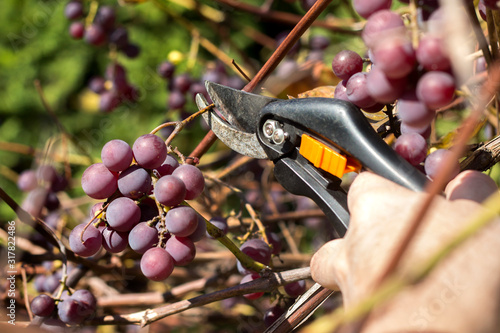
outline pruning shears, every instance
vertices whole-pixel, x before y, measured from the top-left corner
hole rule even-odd
[[[365,168],[398,184],[415,191],[423,191],[427,178],[419,171],[396,153],[374,130],[359,108],[348,102],[332,98],[306,98],[283,100],[245,92],[207,81],[206,88],[217,109],[204,113],[204,118],[218,138],[229,147],[238,153],[260,159],[269,159],[274,162],[276,179],[289,192],[311,198],[321,208],[339,236],[343,237],[349,225],[349,214],[347,206],[347,195],[340,185],[342,176],[348,172],[357,172]],[[208,103],[203,95],[198,94],[195,100],[199,109],[207,107]]]

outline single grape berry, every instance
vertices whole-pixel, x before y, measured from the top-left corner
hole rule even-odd
[[[395,79],[399,79],[409,75],[415,66],[416,62],[416,55],[410,40],[404,37],[394,35],[384,39],[383,43],[379,43],[372,48],[373,61],[376,67],[383,71],[388,78]]]
[[[127,247],[128,243],[128,232],[120,232],[113,229],[109,227],[105,227],[102,231],[103,240],[102,244],[105,250],[111,253],[118,253],[122,251]]]
[[[159,167],[164,162],[167,155],[167,148],[165,144],[161,138],[153,134],[146,134],[139,137],[134,143],[132,148],[135,159],[139,165],[145,168],[149,169],[153,169]]]
[[[32,300],[31,305],[31,309],[34,315],[42,317],[48,317],[51,315],[55,308],[55,302],[53,298],[47,295],[43,294],[37,296]]]
[[[447,175],[447,181],[450,181],[458,175],[460,171],[460,166],[459,161],[455,159],[456,160],[449,161],[452,157],[453,153],[446,149],[437,149],[428,155],[425,161],[424,166],[426,175],[430,178],[434,179],[443,165],[447,161],[453,163],[452,171]]]
[[[398,100],[396,105],[398,112],[398,116],[401,121],[411,126],[418,127],[425,127],[429,125],[433,120],[435,115],[435,111],[431,110],[421,101],[417,97],[414,91],[408,91],[403,94]]]
[[[454,78],[449,74],[445,72],[436,71],[432,71],[424,74],[419,80],[417,84],[416,93],[419,100],[426,104],[429,108],[434,110],[445,106],[453,100],[455,89],[455,85]]]
[[[95,46],[99,46],[103,45],[106,41],[106,36],[105,32],[100,26],[93,24],[88,27],[88,28],[85,32],[85,41],[90,44]]]
[[[172,172],[172,176],[177,177],[182,180],[185,185],[186,193],[185,200],[191,200],[196,198],[203,192],[205,184],[204,178],[202,173],[196,166],[185,164],[178,167]]]
[[[107,169],[105,165],[101,163],[97,163],[90,166],[85,170],[82,176],[81,182],[83,191],[90,197],[96,199],[104,199],[109,197],[116,191],[117,187],[118,174]]]
[[[160,177],[167,175],[171,175],[175,169],[179,166],[179,163],[176,158],[171,155],[167,155],[164,162],[163,161],[162,165],[155,169],[157,173],[158,173]]]
[[[170,254],[176,266],[184,266],[190,263],[194,258],[196,254],[196,249],[193,241],[187,237],[171,236],[167,241],[165,246],[165,250]]]
[[[133,158],[132,150],[126,142],[122,140],[115,139],[106,143],[103,147],[101,151],[101,158],[103,163],[109,170],[117,172],[122,171],[128,168],[132,162]]]
[[[150,193],[152,186],[152,181],[151,177],[147,171],[137,165],[132,165],[125,170],[119,175],[118,182],[118,189],[120,193],[127,197],[134,199],[138,199]]]
[[[416,133],[408,133],[399,136],[394,145],[394,150],[411,164],[413,165],[417,165],[424,161],[427,153],[427,142],[423,137]]]
[[[406,30],[404,23],[400,15],[389,10],[380,10],[370,16],[366,23],[361,35],[367,47],[371,48],[380,42],[382,42],[387,36],[404,35]]]
[[[361,57],[356,52],[349,50],[344,50],[336,54],[332,62],[332,67],[334,74],[338,77],[343,80],[347,80],[353,75],[363,70],[363,61]]]
[[[157,72],[159,76],[163,78],[168,79],[172,78],[173,75],[175,70],[175,65],[172,63],[168,61],[164,61],[166,62],[162,62],[158,67]]]
[[[285,309],[277,305],[272,307],[265,311],[263,320],[266,326],[266,327],[270,327],[279,317],[285,313]]]
[[[179,178],[172,175],[168,175],[160,178],[156,183],[154,187],[154,194],[156,199],[162,204],[166,206],[175,206],[180,204],[186,197],[186,187],[183,181]]]
[[[24,170],[19,176],[17,181],[17,185],[20,190],[24,192],[28,192],[35,189],[38,185],[38,181],[34,170]]]
[[[346,84],[346,93],[349,100],[351,102],[360,108],[369,108],[375,105],[376,101],[369,95],[367,85],[367,73],[363,72],[359,72],[350,77]]]
[[[398,79],[394,79],[388,78],[384,72],[377,66],[373,66],[367,76],[367,86],[368,92],[377,102],[382,103],[393,103],[397,99],[403,94],[406,87],[407,81],[407,77],[403,77]]]
[[[78,19],[83,16],[83,4],[79,1],[69,1],[65,7],[64,12],[65,16],[70,20],[74,20]]]
[[[204,218],[200,215],[198,215],[198,219],[197,228],[190,236],[188,236],[193,242],[197,242],[204,238],[206,234],[206,222]]]
[[[84,230],[86,224],[83,223],[76,226],[71,232],[69,236],[69,244],[72,251],[79,255],[83,257],[87,257],[91,256],[95,254],[100,250],[102,243],[102,236],[98,229],[91,225]],[[83,234],[83,244],[82,241],[82,232]]]
[[[83,289],[79,289],[74,292],[70,297],[72,299],[80,303],[81,305],[81,315],[82,315],[86,318],[90,316],[95,312],[97,305],[97,301],[94,296],[89,290]]]
[[[130,232],[128,236],[128,241],[131,248],[136,252],[142,254],[144,253],[158,243],[158,232],[156,228],[150,226],[145,222],[139,222]]]
[[[118,231],[124,232],[129,231],[140,221],[141,213],[140,209],[136,203],[132,199],[125,197],[121,197],[113,200],[109,205],[106,211],[106,217],[107,221],[111,228]]]
[[[285,292],[291,297],[295,298],[303,294],[306,290],[306,285],[305,280],[300,280],[298,281],[292,282],[285,285],[284,288]]]
[[[148,250],[144,253],[141,259],[140,263],[140,267],[143,274],[149,279],[155,281],[161,281],[166,279],[172,272],[174,268],[174,262],[170,254],[166,250],[161,248],[156,247]]]
[[[365,18],[369,18],[373,14],[378,11],[383,10],[389,10],[392,4],[392,0],[353,0],[352,3],[353,7],[357,13],[361,16]]]
[[[227,221],[225,218],[218,216],[214,216],[208,221],[216,227],[221,231],[222,235],[226,235],[228,231],[228,226]],[[207,233],[207,237],[213,239],[215,239],[210,235],[208,233],[208,231]]]
[[[190,207],[186,206],[178,206],[180,207],[175,207],[169,210],[165,218],[165,224],[170,233],[176,236],[181,237],[185,237],[189,236],[197,229],[198,219],[198,215],[194,209]]]
[[[121,102],[121,100],[119,96],[116,91],[112,90],[108,91],[105,91],[101,94],[99,104],[99,109],[104,112],[110,112],[119,106]]]
[[[58,314],[61,321],[70,325],[76,325],[82,323],[86,316],[82,314],[83,307],[81,303],[75,300],[70,297],[63,301],[58,304]]]
[[[173,90],[170,94],[168,98],[168,107],[171,109],[182,109],[185,105],[187,101],[183,93],[178,90]]]
[[[83,23],[81,22],[72,22],[69,28],[69,33],[72,38],[78,40],[83,38],[85,34],[85,27]]]
[[[93,77],[89,82],[88,86],[90,90],[91,90],[97,94],[101,94],[106,91],[105,83],[106,83],[105,79],[101,77]]]

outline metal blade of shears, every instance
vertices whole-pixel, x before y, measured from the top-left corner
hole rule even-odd
[[[243,131],[234,127],[223,120],[213,111],[208,111],[203,114],[204,119],[218,138],[231,149],[241,154],[259,159],[267,159],[268,157],[258,141],[256,134]],[[197,106],[200,110],[208,106],[208,102],[202,94],[198,94],[196,97],[196,102]]]
[[[245,92],[215,83],[206,80],[205,86],[210,97],[214,102],[219,111],[229,124],[233,126],[234,128],[242,130],[248,133],[256,133],[256,131],[260,117],[260,112],[264,106],[272,102],[277,101],[277,99]]]

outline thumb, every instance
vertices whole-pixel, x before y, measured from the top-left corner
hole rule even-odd
[[[333,290],[340,290],[345,285],[345,281],[347,274],[347,262],[344,249],[344,239],[335,239],[323,245],[313,256],[311,260],[311,272],[313,280],[325,288]]]

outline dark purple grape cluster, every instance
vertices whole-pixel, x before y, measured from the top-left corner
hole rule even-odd
[[[58,211],[60,204],[57,193],[66,189],[68,183],[65,177],[57,172],[53,166],[45,164],[38,167],[37,170],[27,170],[22,172],[19,176],[17,183],[18,188],[23,192],[27,192],[27,196],[21,206],[25,210],[34,217],[39,218],[43,218],[49,226],[55,229],[59,220],[59,215]]]
[[[31,302],[31,309],[34,315],[41,317],[57,317],[64,323],[70,325],[79,325],[85,320],[91,318],[95,313],[97,305],[96,299],[92,293],[85,289],[79,289],[69,295],[67,291],[63,292],[60,301],[59,299],[56,306],[56,300],[50,296],[45,294],[41,294],[35,297]]]
[[[84,38],[87,43],[94,46],[102,46],[106,45],[123,53],[130,58],[134,58],[138,56],[140,52],[140,48],[135,44],[129,41],[128,32],[124,27],[116,25],[116,13],[114,8],[110,6],[100,6],[96,13],[92,24],[87,27],[84,24],[84,16],[85,10],[83,1],[79,0],[72,0],[65,6],[65,15],[67,19],[73,21],[70,26],[69,31],[71,36],[75,39],[80,39]],[[135,102],[138,97],[138,90],[132,85],[127,82],[126,73],[125,69],[118,63],[112,63],[107,67],[105,78],[99,76],[91,79],[88,83],[90,90],[100,95],[99,109],[105,112],[109,112],[125,102]]]
[[[89,218],[100,221],[85,228],[85,224],[77,225],[70,234],[69,241],[71,248],[76,254],[86,257],[93,256],[102,248],[111,253],[118,253],[129,247],[136,252],[142,254],[140,266],[145,276],[154,281],[164,280],[170,275],[175,265],[184,266],[193,261],[196,251],[194,243],[202,239],[206,233],[206,225],[204,220],[192,207],[181,205],[183,201],[196,199],[204,189],[204,178],[202,173],[197,167],[187,164],[179,165],[177,159],[167,153],[167,148],[162,139],[152,134],[147,134],[138,138],[131,147],[123,140],[111,140],[103,146],[101,153],[102,163],[93,164],[85,170],[82,176],[82,188],[87,195],[95,199],[107,199],[106,203],[101,202],[94,205],[91,210]]]
[[[418,167],[426,158],[431,124],[435,118],[436,110],[451,103],[455,94],[456,82],[451,69],[451,62],[444,45],[444,36],[439,28],[440,12],[437,2],[428,1],[421,9],[427,11],[420,16],[420,20],[428,20],[428,29],[420,38],[417,46],[413,45],[410,34],[399,14],[390,10],[392,0],[355,0],[352,5],[358,13],[368,19],[361,36],[367,48],[371,64],[369,72],[363,72],[363,60],[357,53],[347,50],[339,52],[332,61],[332,70],[342,80],[335,89],[335,97],[349,101],[366,112],[379,112],[386,104],[395,104],[398,117],[401,121],[401,133],[394,146],[395,151],[413,165]]]
[[[109,64],[106,70],[105,77],[98,76],[91,78],[88,85],[89,89],[95,93],[100,95],[99,109],[104,112],[110,112],[120,105],[124,103],[137,101],[138,97],[139,97],[137,88],[128,82],[125,68],[119,64],[116,62]]]
[[[242,89],[245,83],[238,75],[228,75],[222,63],[217,63],[214,69],[209,69],[202,77],[200,80],[196,79],[185,73],[176,74],[176,67],[171,61],[165,61],[158,66],[157,71],[158,75],[167,81],[167,88],[169,91],[169,96],[167,102],[168,109],[176,110],[180,110],[184,108],[188,99],[194,100],[195,96],[199,93],[203,94],[208,99],[210,99],[203,83],[207,80],[225,85],[237,89]]]
[[[140,52],[140,48],[135,44],[130,42],[127,31],[124,27],[116,25],[116,12],[114,8],[110,6],[100,6],[96,13],[92,23],[86,27],[84,21],[86,9],[82,0],[72,0],[67,3],[64,12],[66,18],[72,22],[69,29],[71,37],[75,39],[80,39],[84,38],[87,43],[91,45],[98,46],[108,45],[123,53],[130,58],[134,58],[138,56]]]

